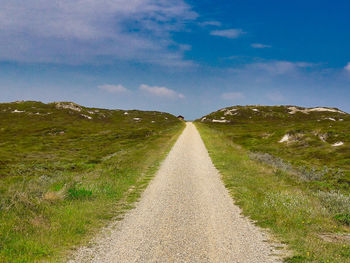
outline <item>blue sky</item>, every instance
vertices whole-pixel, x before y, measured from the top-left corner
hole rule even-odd
[[[326,1],[322,0],[295,1],[259,0],[216,1],[154,0],[69,0],[53,1],[31,0],[0,0],[0,102],[19,100],[39,100],[44,102],[61,101],[73,101],[83,105],[110,108],[158,110],[183,115],[188,119],[194,119],[225,106],[252,104],[272,105],[289,104],[304,106],[334,106],[350,113],[350,2],[343,0]]]

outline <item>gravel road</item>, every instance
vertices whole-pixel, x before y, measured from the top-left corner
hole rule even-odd
[[[136,262],[202,262],[217,262],[252,263],[281,262],[278,258],[278,254],[271,242],[268,242],[268,235],[252,224],[252,222],[240,214],[241,210],[236,206],[220,179],[220,175],[213,165],[203,142],[195,126],[188,122],[186,128],[161,166],[155,177],[143,194],[135,209],[129,211],[121,221],[98,238],[90,246],[79,248],[70,262],[119,262],[123,263]]]

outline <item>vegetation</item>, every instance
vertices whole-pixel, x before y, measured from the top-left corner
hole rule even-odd
[[[350,230],[349,226],[350,210],[350,133],[350,115],[331,108],[327,111],[321,109],[313,110],[288,106],[269,107],[251,106],[235,106],[218,111],[199,119],[196,123],[215,165],[222,173],[224,182],[238,204],[242,207],[244,214],[248,215],[261,226],[271,229],[274,234],[295,252],[285,262],[350,262]],[[338,146],[332,146],[337,142],[343,142]]]
[[[57,103],[45,104],[38,102],[18,102],[0,104],[0,262],[35,262],[43,260],[56,261],[63,261],[67,250],[88,240],[98,228],[106,224],[108,219],[118,216],[135,201],[156,170],[158,165],[184,126],[177,118],[169,114],[157,112],[110,110],[83,107],[73,103]]]
[[[343,190],[348,192],[350,188],[350,132],[350,115],[333,108],[316,108],[316,110],[290,106],[277,106],[273,107],[265,106],[237,106],[220,110],[203,117],[201,122],[218,131],[222,132],[228,139],[250,151],[252,158],[272,165],[276,164],[278,169],[287,170],[295,174],[318,189],[326,191],[332,190]],[[212,120],[227,121],[223,123],[216,123]]]

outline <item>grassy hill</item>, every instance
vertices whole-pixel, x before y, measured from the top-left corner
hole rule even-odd
[[[256,154],[251,154],[262,161],[273,162],[272,158],[277,157],[289,162],[295,167],[299,167],[299,175],[311,180],[315,177],[333,180],[333,176],[339,176],[338,180],[324,187],[331,187],[335,183],[336,188],[340,187],[350,191],[350,115],[335,108],[306,108],[291,106],[236,106],[222,109],[205,116],[198,121],[202,122],[219,131],[221,131],[235,143],[243,146]],[[260,153],[267,153],[272,156],[258,154]],[[277,165],[280,160],[275,160]]]
[[[197,120],[196,124],[209,151],[212,160],[223,176],[224,182],[238,205],[243,209],[243,213],[249,216],[264,228],[269,228],[279,241],[286,243],[293,252],[287,257],[286,262],[350,262],[350,123],[350,115],[336,108],[307,108],[292,106],[235,106],[222,109],[207,115]]]
[[[131,202],[135,200],[184,126],[175,116],[167,113],[148,111],[138,111],[110,110],[84,107],[70,102],[44,103],[32,101],[0,103],[0,262],[32,262],[50,258],[50,262],[63,260],[63,252],[91,236],[94,230],[105,224],[106,220],[121,213]]]

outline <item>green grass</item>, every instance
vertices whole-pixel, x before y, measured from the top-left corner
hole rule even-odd
[[[223,134],[228,140],[240,145],[251,152],[260,161],[267,161],[271,164],[274,162],[278,163],[278,160],[274,160],[267,155],[283,160],[286,164],[286,167],[288,163],[295,169],[294,173],[306,181],[315,188],[323,191],[340,190],[346,193],[350,192],[350,115],[336,112],[319,112],[315,111],[308,114],[298,112],[290,115],[288,106],[234,106],[207,115],[203,123]],[[291,141],[282,143],[279,142],[286,133],[290,135]],[[219,120],[222,118],[230,122],[224,123],[211,123],[213,119]],[[344,142],[343,146],[335,147],[331,145],[337,142]],[[236,109],[232,113],[232,115],[225,114],[225,110]],[[283,164],[280,162],[279,168],[283,170]]]
[[[350,244],[337,238],[340,234],[349,234],[350,230],[346,223],[349,215],[336,215],[332,209],[339,211],[350,211],[350,203],[348,197],[342,193],[337,191],[330,192],[320,191],[320,187],[324,190],[321,181],[318,189],[316,182],[307,182],[296,176],[272,166],[253,160],[249,156],[249,150],[253,149],[252,145],[259,146],[259,139],[254,132],[256,131],[263,132],[262,124],[257,123],[258,127],[254,127],[254,122],[246,124],[242,121],[235,125],[231,124],[195,123],[204,141],[215,166],[221,172],[225,186],[229,189],[235,201],[242,209],[244,214],[255,220],[259,226],[270,229],[274,237],[281,242],[285,243],[292,253],[286,258],[286,262],[313,262],[321,263],[330,262],[339,263],[350,262]],[[334,242],[325,241],[320,235],[325,234],[334,237]],[[266,129],[273,130],[274,126],[270,123],[270,128],[265,124]],[[336,188],[336,182],[332,182],[331,189]],[[251,143],[256,137],[256,144]],[[285,133],[277,130],[276,133]],[[264,148],[258,148],[260,152]]]
[[[0,103],[0,262],[47,262],[64,261],[71,248],[85,243],[103,226],[110,220],[123,214],[139,196],[157,169],[160,162],[165,156],[185,125],[170,114],[156,112],[134,111],[108,110],[87,108],[72,104],[45,104],[38,102]],[[70,105],[71,109],[62,108],[62,105]]]

